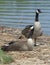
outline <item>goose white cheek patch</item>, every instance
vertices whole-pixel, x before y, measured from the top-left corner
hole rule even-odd
[[[33,25],[30,29],[32,30],[34,28]]]
[[[36,11],[38,13],[39,13],[37,9]]]

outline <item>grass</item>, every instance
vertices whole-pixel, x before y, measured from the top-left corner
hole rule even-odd
[[[0,64],[8,64],[14,61],[11,56],[5,53],[5,52],[0,49]]]

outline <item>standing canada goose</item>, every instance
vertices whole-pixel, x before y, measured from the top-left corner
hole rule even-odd
[[[22,30],[22,33],[27,39],[29,35],[29,31],[31,31],[30,35],[32,39],[33,37],[34,39],[34,46],[36,46],[36,41],[37,37],[42,35],[43,31],[42,33],[41,25],[39,21],[39,13],[41,13],[41,10],[39,9],[37,9],[36,12],[34,25],[30,25],[26,26],[26,28]]]

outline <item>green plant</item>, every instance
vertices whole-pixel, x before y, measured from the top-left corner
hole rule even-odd
[[[0,63],[6,64],[10,63],[14,61],[11,56],[6,54],[5,52],[0,49]]]

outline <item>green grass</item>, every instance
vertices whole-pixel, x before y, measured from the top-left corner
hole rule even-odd
[[[11,56],[5,53],[5,52],[0,49],[0,64],[8,64],[14,61]]]

